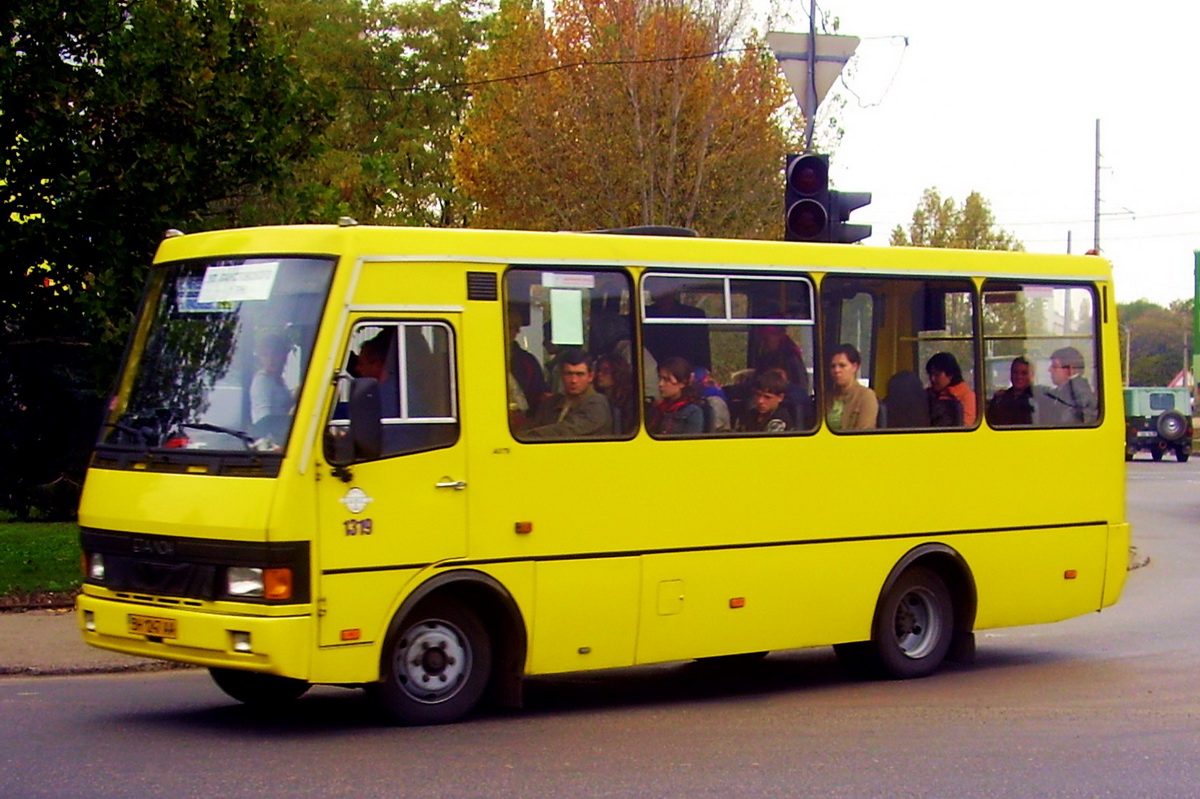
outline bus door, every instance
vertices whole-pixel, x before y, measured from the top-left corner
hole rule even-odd
[[[344,469],[334,469],[323,456],[318,467],[318,537],[320,642],[323,646],[370,642],[382,636],[388,621],[384,616],[398,592],[419,569],[432,563],[466,554],[466,459],[458,411],[458,314],[439,313],[435,316],[375,315],[354,319],[342,351],[340,370],[354,377],[372,377],[379,381],[382,445],[379,457],[361,458]],[[344,397],[334,397],[325,423],[335,428],[348,417]]]

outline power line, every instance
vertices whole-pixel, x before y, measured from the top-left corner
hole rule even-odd
[[[765,51],[766,48],[752,46],[748,47],[726,48],[703,53],[649,58],[617,59],[597,61],[582,61],[559,65],[529,72],[480,80],[441,84],[431,88],[427,85],[417,85],[394,87],[355,86],[350,88],[362,91],[385,91],[402,93],[469,88],[497,83],[514,82],[535,78],[561,71],[596,66],[642,65],[712,59],[717,56],[739,53]]]
[[[1119,236],[1105,236],[1105,241],[1131,241],[1147,239],[1169,238],[1186,237],[1190,236],[1200,238],[1200,231],[1185,231],[1181,232]],[[1028,244],[1051,243],[1061,243],[1064,237],[1060,237],[1045,239],[1021,239],[1022,243]]]
[[[1027,226],[1076,224],[1090,224],[1094,219],[1090,217],[1085,219],[1054,220],[996,223],[996,225],[1005,228]],[[1157,214],[1131,214],[1130,221],[1134,221],[1194,215],[1200,215],[1200,210],[1172,212]]]

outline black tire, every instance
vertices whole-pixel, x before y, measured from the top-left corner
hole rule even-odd
[[[1186,417],[1180,412],[1176,410],[1168,410],[1159,416],[1155,424],[1157,433],[1163,440],[1173,443],[1184,437],[1187,431],[1188,423]]]
[[[422,603],[398,624],[394,624],[385,642],[381,663],[381,680],[370,686],[370,691],[388,716],[398,723],[408,725],[427,725],[451,723],[464,717],[474,708],[484,693],[490,675],[492,659],[490,642],[486,630],[475,613],[457,602],[434,599]]]
[[[1178,462],[1182,463],[1186,463],[1189,459],[1191,452],[1191,447],[1188,445],[1180,445],[1175,450],[1175,456]]]
[[[949,650],[953,634],[954,617],[950,593],[941,577],[927,568],[915,566],[902,573],[880,602],[876,612],[871,641],[883,675],[893,679],[909,679],[927,676],[939,667]]]
[[[305,681],[268,674],[231,669],[213,667],[209,669],[210,675],[218,687],[230,697],[249,706],[264,708],[269,708],[287,704],[301,697],[312,686]]]
[[[1164,454],[1164,450],[1157,447],[1155,447],[1150,450],[1151,456],[1154,461],[1162,461]]]

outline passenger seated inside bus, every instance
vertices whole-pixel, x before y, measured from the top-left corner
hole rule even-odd
[[[568,439],[610,435],[612,431],[612,418],[608,400],[593,387],[595,376],[592,358],[580,349],[568,349],[558,354],[559,374],[563,388],[561,393],[556,394],[541,403],[528,428],[518,435],[523,439]]]
[[[395,366],[392,358],[394,331],[394,327],[385,327],[376,335],[361,345],[354,367],[353,374],[357,377],[368,377],[377,380],[379,385],[381,414],[381,418],[393,418],[400,415],[398,382],[394,375]]]
[[[775,371],[770,371],[755,375],[750,385],[751,392],[749,406],[745,409],[735,425],[735,430],[742,432],[758,432],[779,433],[796,429],[796,421],[795,410],[787,400],[787,381]]]
[[[657,382],[660,400],[650,406],[647,423],[648,431],[653,435],[675,435],[698,434],[704,432],[704,412],[699,402],[699,393],[692,381],[693,371],[691,364],[679,357],[670,357],[659,365]]]
[[[700,395],[700,403],[705,415],[704,433],[726,433],[732,430],[731,412],[726,395],[708,370],[703,367],[694,367],[692,380]]]
[[[861,354],[852,344],[844,343],[834,348],[830,356],[829,364],[831,389],[826,398],[825,407],[825,420],[830,429],[836,431],[850,431],[876,429],[879,406],[877,397],[873,390],[860,384],[858,376],[861,363]]]
[[[930,408],[930,426],[957,426],[974,427],[977,414],[975,393],[965,381],[960,367],[954,355],[948,352],[938,352],[929,358],[925,366],[929,381],[928,389]]]
[[[637,404],[632,375],[632,369],[628,361],[620,355],[614,352],[598,356],[595,365],[595,389],[609,401],[614,433],[623,434],[631,432],[637,425]]]
[[[929,400],[925,387],[915,371],[903,370],[891,376],[888,381],[886,397],[880,402],[879,414],[880,414],[879,426],[889,429],[901,429],[924,428],[930,426]]]
[[[520,307],[513,305],[508,309],[507,322],[510,343],[509,348],[509,371],[520,391],[529,413],[534,413],[542,399],[549,396],[551,392],[540,362],[534,355],[526,350],[518,340],[521,328],[525,326]]]
[[[987,410],[987,419],[992,426],[1013,426],[1033,424],[1033,401],[1032,368],[1028,359],[1023,356],[1018,356],[1010,363],[1010,387],[996,392],[988,403]]]
[[[1042,426],[1073,426],[1094,424],[1098,419],[1098,398],[1083,373],[1085,368],[1084,357],[1076,347],[1068,346],[1054,351],[1051,356],[1049,370],[1053,386],[1035,392],[1038,424]]]
[[[796,413],[796,421],[798,429],[809,429],[815,421],[815,404],[809,386],[809,378],[802,360],[787,357],[783,351],[773,350],[765,353],[756,360],[755,374],[773,372],[783,377],[787,385],[787,398]]]

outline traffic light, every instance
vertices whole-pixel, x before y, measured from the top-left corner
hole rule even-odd
[[[847,221],[852,211],[867,205],[871,202],[872,196],[870,192],[850,192],[830,191],[830,209],[829,240],[836,243],[854,243],[870,236],[872,232],[872,225],[851,223]]]
[[[789,154],[786,159],[785,218],[785,241],[829,241],[830,219],[830,202],[828,156],[808,153],[803,155]]]

